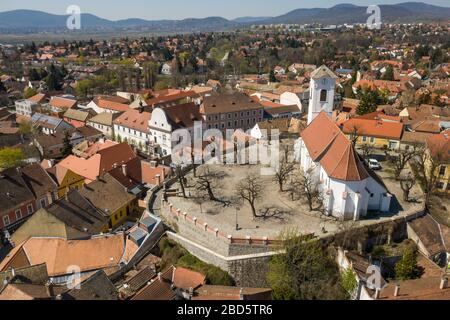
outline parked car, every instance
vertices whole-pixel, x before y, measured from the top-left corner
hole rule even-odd
[[[381,170],[382,168],[381,164],[375,159],[370,159],[366,162],[368,162],[368,165],[370,169],[375,170]]]

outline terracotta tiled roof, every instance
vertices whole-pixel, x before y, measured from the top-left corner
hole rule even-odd
[[[129,110],[129,105],[123,103],[117,102],[112,99],[108,98],[107,98],[98,97],[94,99],[95,104],[99,107],[105,109],[107,109],[119,112],[124,112],[128,110]]]
[[[361,162],[352,144],[332,121],[328,117],[323,111],[314,120],[302,133],[301,136],[306,146],[313,161],[319,162],[327,173],[329,177],[340,180],[349,181],[360,181],[369,177],[369,173]]]
[[[271,300],[271,296],[272,290],[268,288],[250,288],[232,287],[222,286],[204,285],[195,291],[194,296],[191,300],[241,300],[241,298],[244,300]]]
[[[37,199],[44,195],[51,192],[55,191],[57,186],[55,182],[51,178],[45,170],[38,164],[32,164],[21,169],[22,176],[29,188],[34,194]]]
[[[206,278],[203,274],[185,268],[179,267],[175,267],[172,280],[175,287],[180,289],[189,290],[190,288],[195,289],[200,286],[205,284]]]
[[[130,109],[124,113],[115,120],[114,119],[114,124],[117,125],[122,126],[136,130],[140,132],[149,133],[149,129],[148,125],[151,118],[151,113],[146,111],[141,112],[136,109]]]
[[[343,123],[343,132],[347,134],[355,133],[355,128],[358,136],[367,136],[372,137],[385,138],[395,140],[400,140],[403,132],[403,124],[396,122],[389,122],[378,120],[365,119],[357,118],[353,118]]]
[[[65,109],[73,108],[73,107],[77,105],[77,101],[75,100],[65,98],[61,97],[52,97],[50,100],[50,105],[54,107]]]
[[[74,265],[79,266],[82,272],[93,271],[101,269],[112,269],[117,268],[122,260],[128,261],[138,249],[131,241],[124,241],[124,235],[120,232],[119,234],[94,238],[87,240],[67,240],[60,238],[31,238],[22,244],[16,247],[0,264],[0,270],[3,271],[14,258],[18,252],[23,252],[27,258],[27,262],[22,266],[46,263],[49,276],[61,276],[68,273],[68,267]],[[126,250],[128,254],[124,256]]]
[[[194,122],[203,120],[199,107],[193,103],[187,103],[179,105],[167,107],[163,109],[170,121],[174,128],[172,129],[181,128],[189,128],[194,126]]]
[[[114,169],[114,165],[116,164],[120,166],[127,163],[136,158],[136,155],[129,145],[125,143],[121,143],[99,151],[94,155],[86,159],[71,155],[61,161],[58,165],[71,170],[79,175],[92,181],[96,179],[96,177],[104,173],[106,173]]]
[[[27,100],[37,103],[43,103],[45,101],[46,97],[46,95],[44,94],[37,94],[33,96],[27,99]]]
[[[395,297],[394,295],[396,283],[390,283],[386,288],[381,291],[380,296],[380,300],[450,300],[450,288],[444,289],[440,289],[441,277],[426,277],[420,279],[401,281],[399,282],[400,288],[400,292],[399,296]]]
[[[221,94],[205,97],[202,107],[202,113],[207,115],[212,114],[233,112],[237,112],[250,110],[254,110],[262,107],[260,103],[256,102],[251,98],[241,93],[235,93],[231,94]]]
[[[427,145],[430,152],[433,157],[443,163],[448,164],[450,163],[450,128],[440,134],[431,136],[427,140]]]

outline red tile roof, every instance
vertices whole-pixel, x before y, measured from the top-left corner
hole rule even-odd
[[[124,113],[115,120],[114,119],[114,124],[122,126],[136,130],[140,132],[149,133],[149,129],[148,125],[151,118],[151,112],[141,112],[136,109],[130,109]]]
[[[395,122],[388,122],[384,121],[367,119],[357,118],[353,118],[343,123],[343,133],[350,134],[355,132],[356,128],[358,136],[365,136],[383,138],[395,140],[400,140],[403,132],[403,124]]]
[[[360,181],[369,177],[369,173],[361,162],[352,144],[332,121],[328,117],[323,111],[316,118],[302,133],[301,136],[306,146],[313,161],[320,163],[330,178],[347,181]]]

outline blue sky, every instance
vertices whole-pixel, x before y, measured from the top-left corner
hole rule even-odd
[[[361,5],[398,3],[409,1],[375,0],[315,0],[309,1],[287,0],[167,0],[89,0],[0,0],[0,11],[5,11],[17,9],[30,9],[59,14],[64,14],[68,6],[74,4],[79,5],[83,13],[92,13],[101,17],[115,20],[126,18],[165,19],[181,19],[191,17],[222,16],[229,19],[244,16],[276,16],[298,8],[329,7],[341,3],[350,3]],[[426,3],[444,6],[449,6],[448,0],[422,0]]]

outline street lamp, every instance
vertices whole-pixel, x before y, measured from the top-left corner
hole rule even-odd
[[[239,231],[238,217],[238,213],[240,210],[240,208],[238,207],[236,207],[236,231]]]

